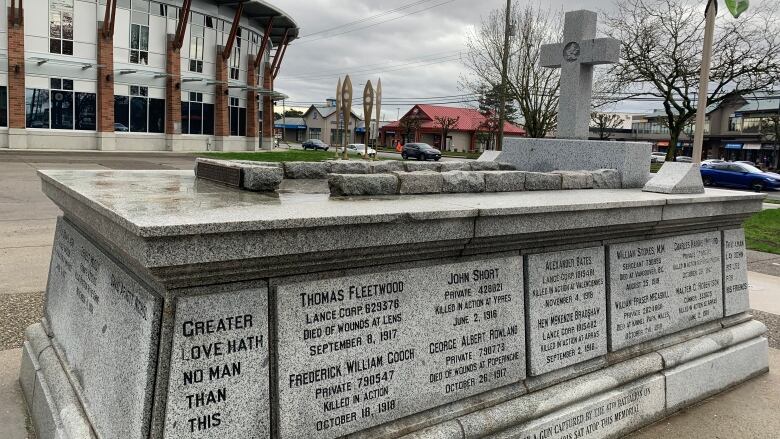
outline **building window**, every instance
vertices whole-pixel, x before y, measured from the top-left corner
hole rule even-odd
[[[49,46],[50,53],[69,55],[73,55],[73,0],[50,0],[49,7]]]
[[[230,135],[233,136],[246,136],[246,108],[239,106],[239,99],[234,97],[230,97],[229,106],[229,113]]]
[[[132,5],[130,35],[130,63],[148,65],[149,21],[149,9],[150,5],[148,0],[133,0]]]
[[[189,70],[195,72],[202,73],[203,71],[204,48],[205,26],[205,15],[193,12],[191,14],[190,37],[190,52],[189,57],[190,59]]]
[[[237,80],[239,79],[240,54],[240,47],[237,46],[233,48],[233,52],[230,58],[230,79]]]
[[[319,128],[310,128],[309,131],[309,138],[312,139],[320,139],[321,135],[321,129]]]
[[[0,86],[0,127],[8,127],[7,112],[7,87],[3,86]]]
[[[148,98],[148,87],[142,86],[130,86],[130,96],[115,96],[115,132],[164,133],[165,129],[165,99]]]
[[[74,92],[74,84],[72,79],[50,78],[50,89],[26,89],[26,127],[31,128],[37,128],[67,130],[83,130],[94,131],[96,127],[96,93]]]
[[[203,103],[203,93],[189,92],[189,102],[182,102],[182,134],[203,134],[212,135],[214,132],[214,104]]]

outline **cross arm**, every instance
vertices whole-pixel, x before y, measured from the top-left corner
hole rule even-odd
[[[579,61],[584,64],[594,65],[605,64],[613,64],[619,62],[620,54],[620,42],[612,38],[601,38],[597,39],[584,40],[580,43],[581,47],[581,55]]]
[[[563,52],[564,44],[550,44],[541,46],[540,50],[539,65],[542,67],[547,67],[556,68],[561,67],[563,60]]]

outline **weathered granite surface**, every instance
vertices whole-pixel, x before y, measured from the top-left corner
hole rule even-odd
[[[241,160],[236,161],[232,160],[220,160],[205,158],[196,158],[195,174],[200,177],[204,175],[203,170],[204,166],[211,169],[228,168],[240,171],[239,180],[240,187],[247,190],[263,192],[271,192],[276,190],[285,176],[280,164],[276,163],[272,164],[267,164],[270,162],[256,162]]]
[[[437,162],[421,161],[404,161],[403,163],[407,172],[424,171],[430,171],[441,172],[441,163]]]
[[[528,323],[529,374],[533,377],[607,354],[605,267],[603,246],[565,251],[526,255],[526,278],[528,289],[526,303],[526,319]]]
[[[656,174],[644,185],[643,190],[649,192],[653,192],[669,194],[687,194],[704,193],[704,188],[700,172],[700,167],[698,164],[677,162],[665,162]]]
[[[619,244],[608,246],[610,274],[610,350],[616,350],[716,319],[723,316],[723,282],[720,232],[708,232]]]
[[[277,345],[279,368],[279,434],[281,438],[333,438],[522,380],[525,376],[525,343],[523,317],[522,266],[520,257],[487,257],[478,260],[339,277],[325,277],[319,280],[278,279],[272,281],[276,289]]]
[[[84,402],[86,410],[95,421],[94,427],[101,438],[146,437],[152,406],[152,392],[156,373],[158,334],[161,318],[161,299],[147,286],[138,280],[66,220],[60,217],[57,223],[46,293],[45,314],[55,340],[76,380],[77,390]]]
[[[165,426],[165,438],[213,437],[214,433],[236,437],[270,437],[270,411],[267,290],[265,286],[247,287],[243,289],[206,295],[182,297],[177,300]]]
[[[372,167],[369,162],[361,160],[335,160],[329,161],[330,165],[329,172],[335,174],[370,174]]]
[[[284,162],[283,165],[284,166],[285,178],[294,179],[325,179],[330,171],[332,162]]]
[[[744,229],[732,229],[723,231],[723,265],[724,287],[724,316],[731,316],[750,309],[749,302],[747,270],[747,261]]]
[[[483,175],[475,172],[453,171],[441,172],[443,180],[442,192],[447,193],[458,193],[481,192],[485,192],[485,179]]]
[[[611,169],[598,169],[600,170],[591,171],[591,175],[593,179],[593,187],[596,189],[621,189],[621,179],[620,174],[617,170]]]
[[[673,411],[705,398],[733,385],[766,371],[768,367],[768,347],[766,338],[759,337],[681,365],[663,372],[667,382],[666,398],[667,410]]]
[[[525,181],[525,189],[531,191],[544,190],[542,191],[556,190],[560,190],[562,186],[562,179],[560,174],[535,172],[526,172]]]
[[[512,192],[525,190],[526,173],[521,171],[488,171],[482,173],[485,183],[485,192]]]
[[[561,188],[565,190],[576,189],[592,189],[594,186],[594,177],[590,172],[578,171],[555,171],[552,173],[561,175]]]
[[[369,166],[372,174],[385,173],[391,173],[395,171],[405,171],[405,167],[403,162],[396,160],[384,160],[380,161],[371,161]]]
[[[547,172],[563,170],[577,171],[582,170],[597,170],[607,168],[617,170],[621,176],[623,188],[642,188],[650,177],[649,160],[651,145],[647,143],[553,139],[519,138],[506,138],[503,149],[494,160],[511,163],[516,166],[518,170],[538,172]]]
[[[398,189],[399,194],[433,194],[442,192],[443,186],[443,177],[440,172],[432,171],[415,171],[413,172],[396,172],[392,174],[397,177],[399,182]]]
[[[395,174],[386,174],[367,175],[361,174],[330,174],[328,178],[328,183],[331,195],[344,196],[371,195],[394,195],[398,193],[398,178]]]

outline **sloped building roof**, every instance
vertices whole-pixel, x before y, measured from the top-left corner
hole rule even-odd
[[[455,131],[486,131],[482,128],[487,118],[477,110],[472,108],[452,107],[423,104],[416,105],[403,116],[404,118],[413,116],[415,114],[423,120],[420,126],[421,129],[440,129],[435,119],[438,117],[449,117],[458,119],[457,124],[450,130]],[[525,130],[521,127],[505,121],[504,131],[506,134],[525,135]],[[395,121],[384,127],[387,128],[395,128],[399,127],[399,122]]]

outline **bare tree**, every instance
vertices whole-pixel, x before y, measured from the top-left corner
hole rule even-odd
[[[610,138],[613,130],[623,125],[623,119],[618,115],[613,113],[593,112],[591,114],[591,127],[595,128],[600,140],[605,140]]]
[[[778,108],[778,113],[773,115],[762,118],[761,123],[761,133],[768,138],[772,138],[774,145],[774,162],[771,166],[776,170],[780,168],[780,108]]]
[[[460,120],[460,117],[442,116],[434,116],[434,122],[435,126],[439,127],[441,131],[441,137],[442,141],[440,146],[443,151],[446,147],[447,136],[449,132],[452,128],[456,127]]]
[[[554,14],[538,5],[525,5],[521,7],[520,2],[515,1],[512,8],[512,18],[514,34],[510,37],[509,60],[507,78],[508,98],[516,102],[522,116],[522,122],[529,137],[543,137],[555,128],[557,117],[558,97],[560,74],[559,69],[549,69],[538,66],[541,45],[560,40],[561,33],[562,13]],[[504,38],[505,8],[499,8],[491,12],[474,32],[467,36],[468,51],[462,60],[470,73],[461,79],[461,85],[475,94],[483,90],[500,88]]]
[[[408,138],[416,139],[418,131],[422,123],[421,118],[411,115],[399,119],[399,126],[400,130],[404,135],[404,143],[407,143]]]
[[[615,101],[642,96],[650,96],[662,99],[670,134],[670,146],[667,152],[667,160],[672,159],[680,136],[686,125],[695,118],[697,101],[695,94],[698,88],[704,27],[703,2],[672,0],[623,0],[616,3],[616,12],[606,17],[606,34],[621,41],[621,63],[611,66],[599,90],[608,90]],[[706,98],[708,106],[719,103],[732,97],[750,94],[770,88],[780,75],[780,28],[778,24],[777,7],[764,2],[736,19],[720,17],[715,36],[709,94]]]

